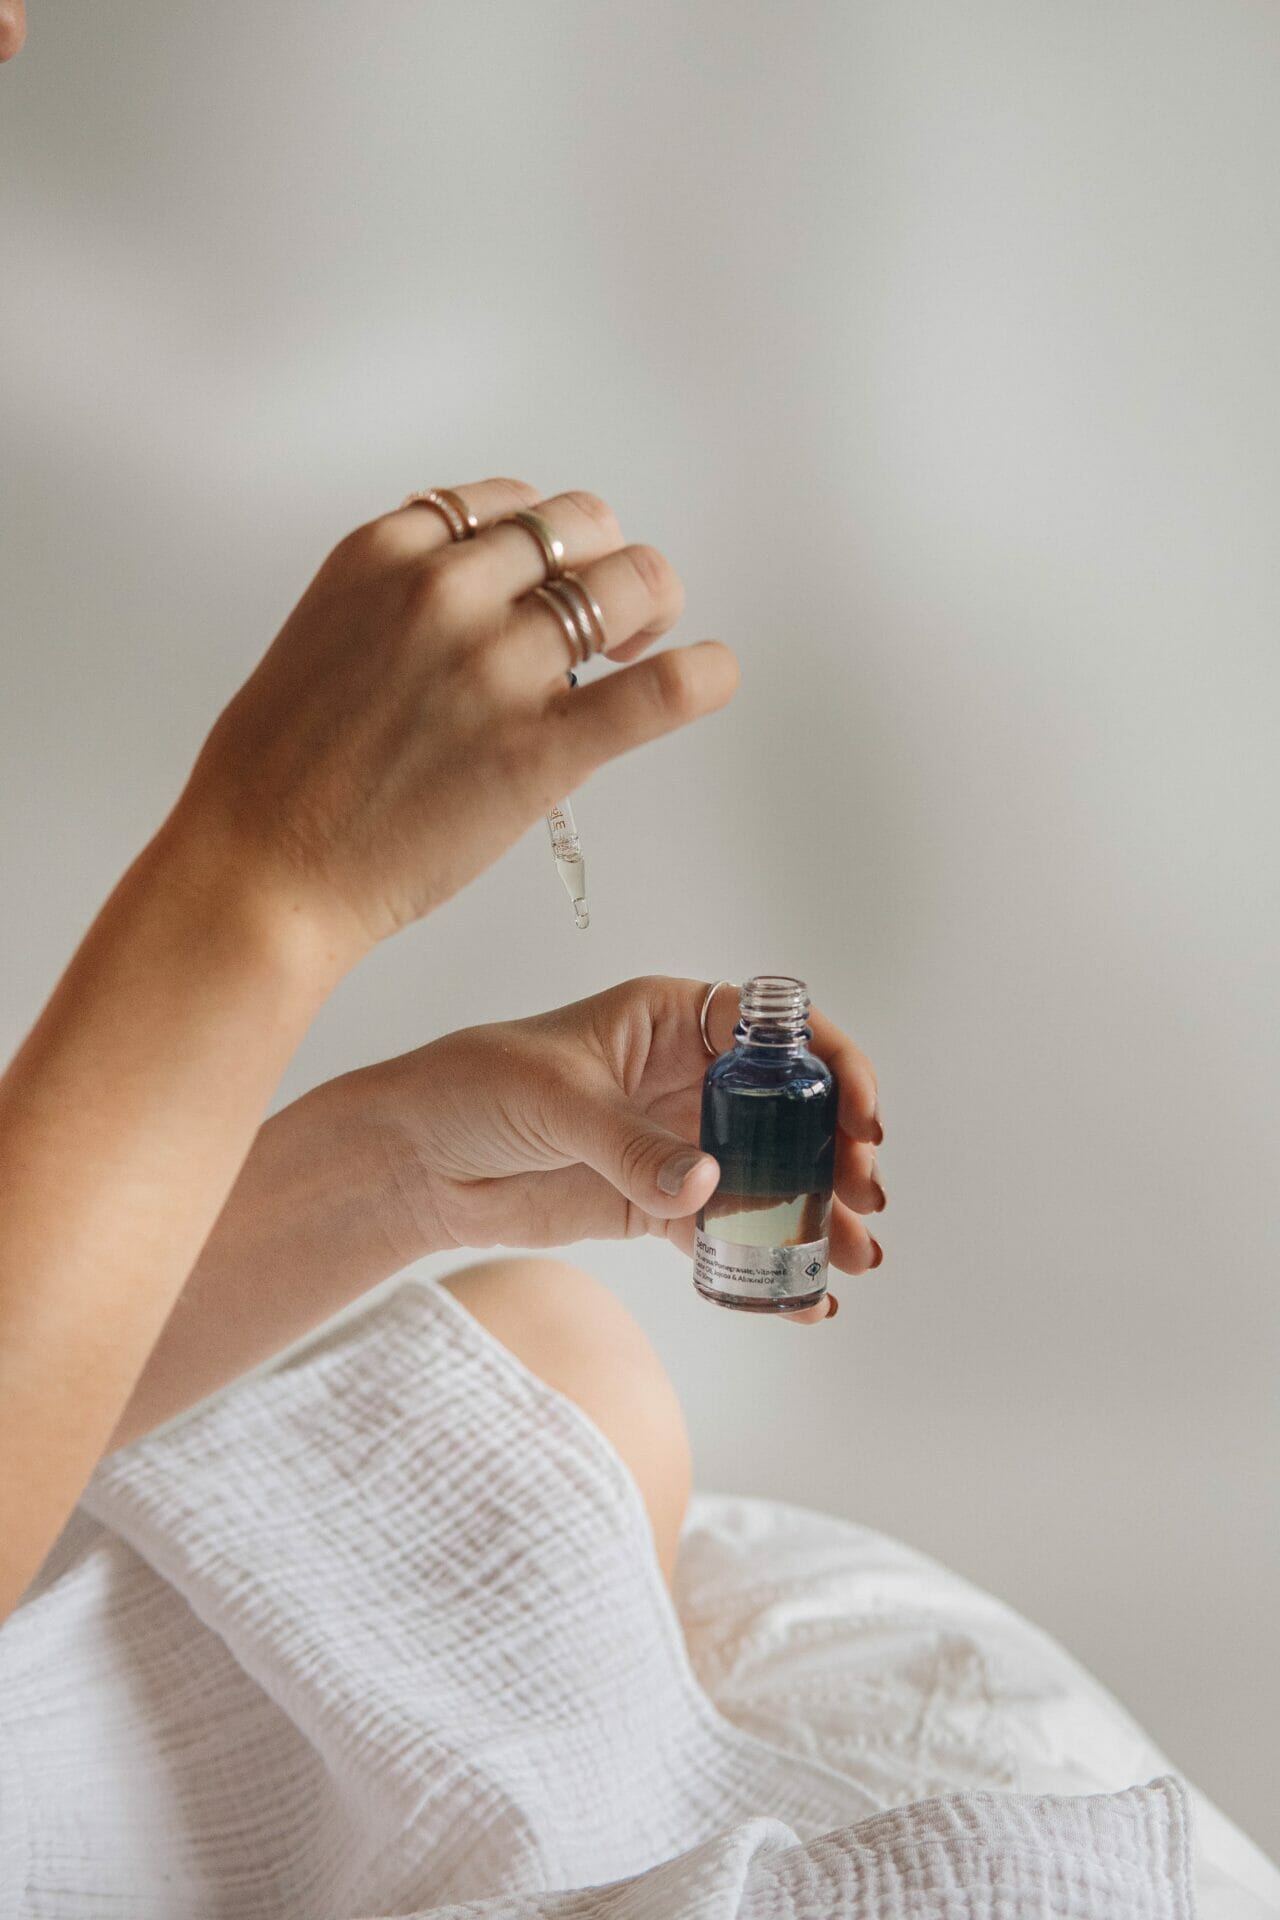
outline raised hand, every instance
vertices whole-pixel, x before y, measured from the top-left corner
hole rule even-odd
[[[452,895],[603,762],[724,705],[737,686],[737,665],[727,647],[710,640],[636,659],[680,614],[684,591],[670,563],[652,547],[626,544],[610,507],[589,493],[569,492],[544,501],[524,482],[493,480],[455,490],[479,524],[477,536],[455,543],[441,513],[422,505],[407,506],[359,528],[334,550],[252,675],[216,722],[175,811],[176,838],[204,873],[230,866],[316,926],[344,964]],[[633,665],[569,692],[567,636],[554,611],[531,593],[545,578],[546,562],[534,535],[505,516],[534,506],[564,548],[564,565],[580,575],[603,613],[610,657]]]

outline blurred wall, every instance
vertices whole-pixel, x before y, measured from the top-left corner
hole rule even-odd
[[[337,536],[413,488],[503,472],[604,493],[629,534],[665,548],[689,589],[683,634],[726,637],[743,661],[743,691],[726,714],[603,771],[580,798],[595,921],[576,937],[539,827],[463,896],[371,958],[325,1009],[279,1093],[474,1020],[552,1005],[636,972],[796,971],[879,1063],[886,1127],[885,1267],[845,1286],[839,1327],[809,1337],[697,1304],[682,1260],[657,1244],[583,1250],[648,1327],[688,1401],[702,1485],[772,1494],[850,1515],[914,1542],[1022,1608],[1084,1659],[1237,1821],[1280,1851],[1274,1772],[1280,1721],[1276,1305],[1280,366],[1280,13],[1265,4],[672,4],[482,5],[33,0],[30,48],[0,79],[0,285],[4,613],[0,772],[4,1046],[15,1045],[105,891],[168,806],[205,731]]]

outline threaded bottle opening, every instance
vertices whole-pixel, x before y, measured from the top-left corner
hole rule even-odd
[[[805,983],[795,977],[762,975],[747,980],[741,988],[739,1026],[755,1041],[791,1040],[805,1032],[810,1003]]]

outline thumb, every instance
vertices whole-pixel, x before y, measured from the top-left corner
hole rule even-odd
[[[584,1114],[579,1156],[629,1200],[649,1214],[667,1219],[691,1214],[709,1198],[719,1179],[719,1166],[713,1157],[622,1101],[608,1101],[595,1110]]]

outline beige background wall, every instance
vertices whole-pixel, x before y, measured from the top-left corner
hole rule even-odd
[[[729,638],[745,674],[732,711],[601,774],[579,801],[595,904],[590,936],[575,936],[539,827],[464,896],[372,958],[327,1007],[280,1091],[282,1099],[322,1076],[476,1019],[544,1007],[635,972],[798,971],[880,1063],[886,1121],[887,1261],[822,1337],[718,1315],[695,1301],[681,1260],[658,1245],[585,1250],[649,1328],[688,1400],[702,1483],[819,1504],[905,1537],[1010,1599],[1085,1659],[1259,1842],[1280,1851],[1274,1776],[1280,1718],[1276,1307],[1280,364],[1280,13],[1267,4],[604,4],[486,5],[33,0],[30,49],[0,80],[3,703],[0,725],[1,1038],[15,1044],[100,897],[168,805],[205,730],[337,535],[414,487],[505,471],[605,493],[631,536],[662,544],[687,579],[686,633]]]

